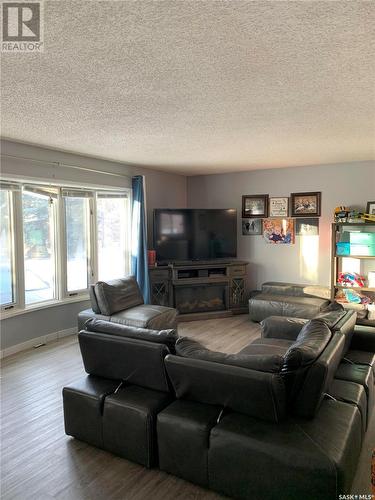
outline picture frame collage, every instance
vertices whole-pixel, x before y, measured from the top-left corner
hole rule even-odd
[[[272,244],[295,244],[295,236],[315,236],[319,234],[319,218],[321,214],[321,192],[301,192],[297,193],[291,193],[289,197],[271,197],[267,194],[253,195],[242,195],[242,235],[262,235],[266,242]]]

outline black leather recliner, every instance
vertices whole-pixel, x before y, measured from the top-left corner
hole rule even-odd
[[[156,415],[175,398],[165,371],[164,357],[172,351],[177,337],[175,330],[155,331],[113,324],[100,320],[90,320],[86,326],[92,331],[82,330],[79,334],[79,343],[85,369],[89,375],[83,380],[63,388],[65,430],[67,434],[114,453],[118,455],[148,467],[157,463],[156,440],[155,436],[156,422]]]
[[[144,300],[140,289],[134,276],[129,276],[125,278],[113,280],[106,282],[100,281],[93,285],[90,285],[89,289],[91,308],[81,311],[78,315],[78,331],[82,330],[87,320],[92,319],[106,320],[115,323],[138,328],[157,329],[173,329],[177,328],[177,321],[178,311],[174,308],[151,304],[144,304]]]
[[[189,339],[178,339],[174,331],[149,331],[93,320],[78,334],[85,370],[90,374],[85,381],[63,389],[66,433],[149,467],[158,464],[162,470],[235,498],[254,499],[336,499],[338,494],[348,493],[355,472],[363,438],[373,405],[374,382],[372,365],[347,362],[344,358],[354,346],[359,353],[375,352],[375,342],[371,335],[352,335],[351,316],[346,316],[347,324],[322,318],[294,326],[293,333],[287,330],[291,323],[288,318],[275,318],[263,324],[263,337],[235,355],[213,352]],[[345,350],[350,336],[350,350]]]

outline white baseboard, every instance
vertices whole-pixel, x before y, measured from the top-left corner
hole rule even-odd
[[[7,348],[0,351],[0,360],[6,357],[28,349],[30,349],[39,344],[47,344],[47,343],[70,335],[77,334],[77,330],[76,326],[71,328],[51,333],[46,335],[31,339],[25,342]]]

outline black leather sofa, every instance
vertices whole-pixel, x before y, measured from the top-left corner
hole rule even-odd
[[[174,331],[152,331],[111,324],[105,321],[91,320],[78,335],[85,369],[89,375],[84,380],[63,389],[65,428],[68,434],[148,467],[158,466],[162,470],[234,498],[255,499],[336,499],[339,494],[349,494],[362,443],[373,409],[375,340],[371,333],[353,334],[353,312],[328,311],[325,316],[302,323],[285,318],[269,318],[262,324],[262,337],[235,355],[212,352],[191,339],[178,338]],[[363,353],[364,358],[358,362],[350,360],[353,352]]]
[[[317,285],[308,285],[280,282],[267,282],[262,285],[261,291],[253,294],[249,300],[249,316],[252,321],[259,322],[272,315],[305,318],[311,319],[328,307],[330,303],[330,288]]]

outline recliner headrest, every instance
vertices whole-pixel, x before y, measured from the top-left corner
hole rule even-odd
[[[311,320],[303,326],[296,340],[289,348],[284,357],[284,362],[283,371],[286,372],[303,368],[313,363],[323,351],[331,338],[332,334],[330,330],[323,320],[316,319]]]
[[[175,345],[178,338],[177,332],[173,329],[161,330],[156,330],[134,327],[108,321],[91,318],[85,322],[85,328],[87,331],[103,333],[139,340],[162,344],[166,345],[171,353],[175,353]]]

